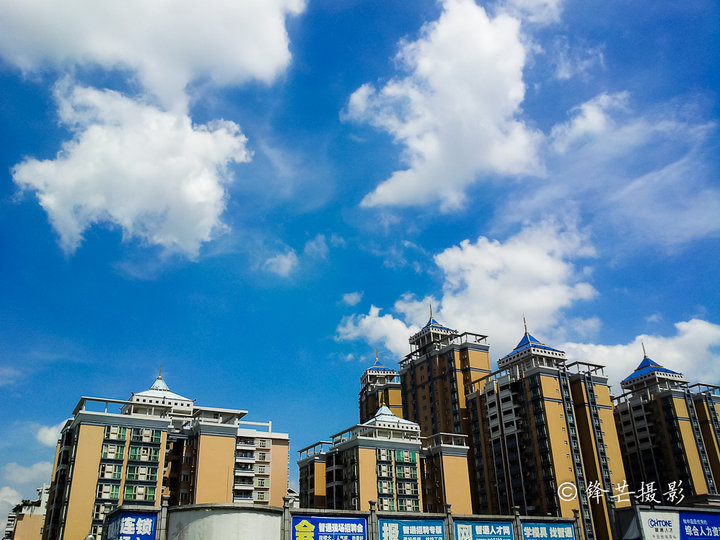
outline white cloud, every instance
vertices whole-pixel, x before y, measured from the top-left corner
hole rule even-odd
[[[306,243],[303,251],[306,256],[317,259],[326,259],[328,255],[329,250],[325,236],[322,234],[318,234],[317,236],[307,242]]]
[[[546,161],[550,182],[537,183],[531,190],[525,185],[509,197],[497,214],[506,223],[543,218],[550,209],[560,205],[577,213],[592,229],[595,237],[612,245],[613,250],[651,245],[670,250],[690,241],[720,232],[720,194],[709,158],[717,128],[701,116],[700,105],[680,100],[640,112],[634,110],[628,92],[601,94],[573,109],[569,120],[554,127],[548,140]]]
[[[298,258],[296,253],[293,249],[283,254],[278,254],[273,257],[266,260],[264,264],[264,268],[269,271],[283,277],[289,276],[298,266]]]
[[[610,127],[611,119],[608,115],[608,111],[615,109],[626,110],[629,96],[625,91],[621,93],[612,94],[603,93],[575,108],[576,114],[571,120],[565,123],[556,125],[552,128],[550,137],[552,141],[553,148],[560,153],[565,153],[571,145],[577,141],[589,136],[597,136],[607,131]]]
[[[568,42],[567,38],[559,38],[555,40],[552,49],[552,53],[555,64],[555,77],[560,80],[568,80],[577,76],[584,76],[594,67],[604,65],[604,55],[602,47],[571,48]]]
[[[352,292],[348,293],[342,295],[342,299],[343,303],[349,306],[354,306],[358,304],[362,299],[364,292]]]
[[[82,66],[129,70],[136,73],[144,88],[160,98],[165,107],[179,111],[186,106],[185,87],[194,80],[205,78],[222,85],[236,84],[255,79],[268,83],[273,81],[284,71],[290,60],[289,41],[285,25],[286,16],[301,13],[305,6],[304,0],[245,0],[241,2],[177,0],[170,2],[147,2],[143,0],[109,0],[101,2],[90,0],[70,0],[61,4],[50,0],[2,0],[0,4],[0,56],[25,71],[38,71],[48,67],[66,70],[73,66]]]
[[[434,260],[444,279],[442,297],[437,301],[429,297],[418,300],[411,294],[405,294],[393,305],[393,311],[402,315],[402,320],[389,314],[380,317],[380,309],[373,306],[367,315],[354,315],[343,319],[337,330],[338,339],[363,339],[371,343],[381,343],[398,356],[408,353],[407,338],[428,320],[429,304],[433,305],[436,318],[442,323],[461,331],[471,331],[489,335],[493,358],[510,352],[522,335],[522,318],[524,314],[534,332],[550,332],[563,318],[562,312],[576,302],[593,298],[597,293],[571,262],[574,258],[594,256],[594,251],[586,237],[571,225],[561,226],[553,222],[544,222],[526,228],[503,243],[482,236],[474,242],[466,240],[435,255]],[[597,321],[580,322],[576,320],[574,324],[584,331],[597,327]]]
[[[379,89],[367,83],[351,94],[344,118],[367,122],[387,132],[404,148],[403,159],[409,168],[397,171],[362,200],[365,206],[422,204],[440,199],[446,209],[462,203],[465,188],[483,174],[523,174],[540,172],[536,150],[542,136],[519,120],[525,89],[522,74],[526,57],[518,20],[506,15],[490,18],[484,9],[471,0],[445,0],[443,13],[438,21],[425,25],[417,42],[402,42],[397,59],[408,75],[391,81]]]
[[[540,24],[547,24],[559,22],[564,0],[505,0],[499,2],[499,9],[528,22]]]
[[[52,463],[48,462],[38,462],[28,467],[22,466],[14,462],[5,465],[3,470],[6,481],[16,484],[30,484],[38,486],[45,484],[49,484],[51,479]]]
[[[250,160],[245,138],[236,124],[224,120],[196,127],[187,116],[167,113],[111,92],[63,84],[58,85],[57,92],[61,121],[74,132],[74,140],[64,143],[62,150],[54,160],[27,159],[13,168],[13,179],[21,189],[35,191],[53,226],[59,235],[62,248],[68,253],[74,252],[82,241],[82,233],[93,224],[107,223],[120,228],[125,239],[136,238],[147,244],[195,257],[201,246],[226,228],[220,218],[225,208],[227,195],[225,185],[233,179],[227,167],[230,163]]]
[[[39,426],[36,432],[36,439],[45,446],[55,447],[60,436],[60,433],[66,422],[64,419],[63,421],[53,426]]]
[[[10,511],[15,505],[20,503],[22,498],[20,493],[16,490],[8,486],[4,486],[0,488],[0,528],[4,533],[7,520],[7,516]]]
[[[0,366],[0,387],[12,385],[23,377],[23,372],[15,368],[8,366]]]
[[[690,383],[700,382],[710,384],[720,384],[720,355],[717,350],[720,345],[720,326],[700,319],[693,319],[674,324],[677,331],[674,336],[638,335],[629,344],[603,345],[580,343],[567,343],[558,348],[565,350],[569,359],[575,361],[583,361],[607,366],[606,372],[615,393],[619,395],[622,391],[619,382],[631,374],[643,358],[643,343],[649,357],[666,368],[682,373]]]
[[[372,305],[367,315],[356,315],[344,317],[337,329],[337,339],[346,341],[362,339],[371,344],[383,346],[401,359],[410,352],[408,340],[409,336],[418,331],[419,327],[407,325],[390,314],[380,315],[380,308]]]

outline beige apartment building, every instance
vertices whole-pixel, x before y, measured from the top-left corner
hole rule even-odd
[[[601,366],[579,363],[567,364],[565,353],[541,343],[526,331],[524,336],[512,352],[498,361],[499,370],[474,382],[467,396],[471,417],[477,491],[475,513],[511,515],[517,506],[523,515],[552,515],[572,518],[577,511],[586,540],[612,538],[615,506],[626,506],[630,503],[612,499],[613,486],[624,480],[623,464],[613,419],[613,410],[607,380]],[[590,503],[587,489],[593,483],[611,495]]]
[[[369,500],[377,501],[377,510],[392,511],[421,511],[422,499],[420,465],[421,443],[419,426],[415,423],[395,416],[387,406],[381,406],[372,419],[334,435],[327,441],[321,441],[300,450],[299,469],[300,506],[306,508],[322,508],[366,511],[370,509]]]
[[[396,370],[384,366],[380,364],[376,351],[376,359],[374,364],[364,372],[361,378],[361,389],[359,397],[360,423],[364,423],[374,417],[380,406],[387,406],[393,414],[399,417],[403,418],[402,392],[399,374]]]
[[[660,500],[672,484],[681,490],[685,499],[697,499],[717,494],[717,482],[720,477],[720,455],[718,442],[720,438],[720,397],[717,386],[700,384],[689,386],[682,374],[666,368],[645,355],[639,365],[620,385],[626,392],[615,399],[615,417],[628,475],[628,482],[635,486],[654,482],[658,490],[656,499]]]
[[[470,416],[465,395],[472,382],[491,372],[487,336],[468,332],[461,333],[444,326],[434,319],[431,313],[428,323],[418,332],[409,338],[410,352],[400,363],[400,375],[402,390],[403,416],[419,424],[427,457],[423,486],[424,510],[431,512],[444,512],[446,504],[452,504],[453,511],[459,513],[472,513],[472,499],[477,497],[477,485],[469,480],[475,477],[475,459],[468,459],[471,429]],[[456,474],[448,475],[445,471],[453,470]]]
[[[248,504],[281,506],[288,487],[289,438],[287,434],[273,432],[271,423],[244,422],[245,410],[195,406],[194,400],[172,393],[160,374],[149,390],[134,394],[127,400],[90,397],[82,397],[62,430],[56,453],[43,536],[45,540],[81,539],[90,534],[100,539],[104,515],[120,504],[160,507],[162,495],[168,495],[170,505],[235,502]]]

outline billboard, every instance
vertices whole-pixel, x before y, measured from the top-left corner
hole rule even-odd
[[[133,512],[120,511],[114,514],[109,518],[107,540],[154,540],[156,527],[157,517],[157,513]]]
[[[367,522],[366,518],[305,516],[293,516],[292,520],[291,535],[292,540],[367,540]]]
[[[523,521],[521,526],[522,530],[522,538],[525,540],[550,539],[575,539],[575,529],[573,523],[566,522],[562,523],[542,521],[544,522],[527,522]]]
[[[379,518],[380,540],[445,540],[445,534],[444,521],[440,520],[405,520],[387,519]]]
[[[456,540],[513,540],[513,531],[512,522],[508,521],[455,521],[455,536]]]

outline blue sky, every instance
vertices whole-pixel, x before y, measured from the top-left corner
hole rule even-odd
[[[509,352],[521,337],[523,314],[534,336],[580,360],[605,364],[614,386],[642,360],[642,341],[653,359],[697,381],[720,384],[720,307],[718,303],[720,208],[718,109],[719,6],[711,0],[671,3],[551,0],[341,1],[263,0],[156,3],[72,1],[61,8],[49,0],[0,1],[0,169],[0,378],[4,399],[0,439],[0,516],[49,477],[57,429],[82,395],[122,398],[150,386],[161,366],[170,389],[206,405],[248,409],[248,420],[269,420],[292,437],[292,452],[356,423],[359,379],[376,354],[391,367],[408,351],[407,337],[426,322],[431,304],[437,319],[450,327],[488,335],[493,361]]]

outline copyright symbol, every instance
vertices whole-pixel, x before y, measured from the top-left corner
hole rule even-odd
[[[558,487],[558,496],[562,501],[567,502],[577,499],[577,488],[574,483],[570,482],[565,482]]]

